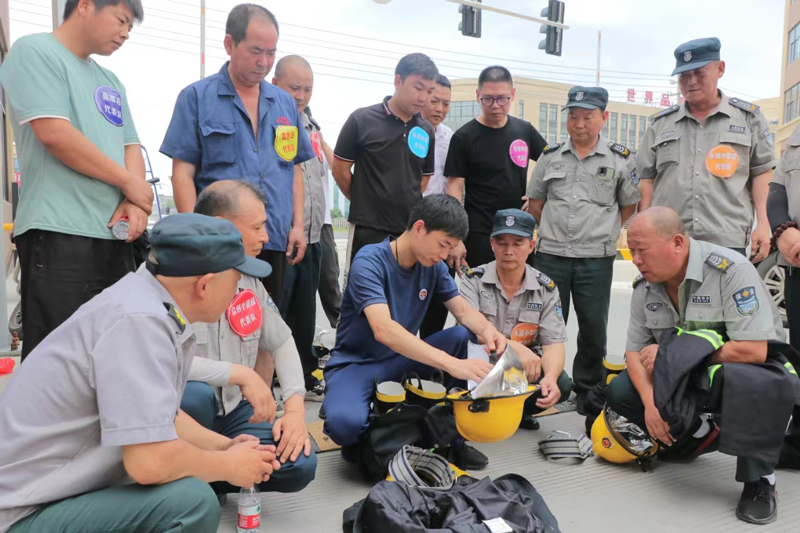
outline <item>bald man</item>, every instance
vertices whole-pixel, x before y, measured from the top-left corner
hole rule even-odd
[[[323,157],[323,144],[319,125],[314,119],[308,106],[313,92],[313,72],[308,62],[300,56],[290,55],[281,59],[276,66],[273,84],[289,93],[294,99],[316,157],[301,164],[304,183],[304,233],[307,244],[305,255],[299,263],[286,267],[280,310],[293,334],[303,367],[307,400],[321,402],[324,397],[324,385],[312,373],[318,369],[318,360],[312,348],[315,331],[316,311],[316,293],[319,287],[322,256],[321,233],[325,220],[326,203],[325,194],[326,173]]]
[[[736,513],[741,520],[764,524],[775,520],[777,509],[774,464],[754,457],[763,457],[755,442],[763,432],[737,424],[740,413],[760,407],[759,418],[786,416],[784,420],[773,420],[776,434],[769,437],[780,447],[792,405],[770,404],[764,408],[762,401],[753,397],[772,398],[772,387],[767,390],[760,388],[763,381],[777,375],[778,388],[786,384],[782,380],[797,380],[781,365],[768,370],[768,341],[784,341],[784,333],[778,311],[755,267],[742,255],[720,246],[690,238],[676,211],[666,207],[651,207],[638,215],[629,227],[628,240],[634,263],[641,273],[634,282],[626,351],[628,368],[612,381],[607,392],[607,402],[611,409],[638,425],[663,444],[661,457],[692,458],[702,451],[744,449],[738,456],[737,480],[745,485]],[[659,411],[669,408],[671,415],[676,414],[671,399],[678,395],[673,392],[665,393],[665,384],[673,380],[676,362],[687,367],[686,374],[706,364],[694,378],[682,384],[690,390],[681,392],[682,398],[708,398],[708,403],[698,404],[701,413],[721,413],[726,424],[721,435],[713,419],[706,416],[682,423],[683,433],[668,424],[664,419],[680,420]],[[684,365],[687,355],[670,350],[675,334],[685,342],[697,339],[712,357],[702,353],[697,366]],[[746,398],[744,406],[736,405],[736,397]],[[735,378],[745,372],[744,386]],[[742,446],[741,433],[745,433],[748,445]],[[689,409],[684,402],[678,415]],[[705,387],[706,395],[693,391]],[[792,382],[787,382],[791,398]],[[696,335],[683,335],[704,330]]]

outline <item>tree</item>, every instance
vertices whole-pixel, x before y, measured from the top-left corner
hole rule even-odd
[[[333,219],[342,218],[343,216],[341,210],[338,208],[332,208],[330,212],[331,218]]]

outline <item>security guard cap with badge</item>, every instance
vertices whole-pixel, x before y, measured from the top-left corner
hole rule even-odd
[[[515,235],[529,239],[533,239],[536,222],[532,215],[519,209],[503,209],[496,212],[494,218],[492,231],[490,237],[494,238],[500,235],[507,234]]]
[[[702,38],[689,41],[678,46],[675,50],[676,66],[671,75],[674,76],[681,73],[701,68],[715,61],[720,61],[721,42],[717,37],[711,38]]]
[[[601,87],[591,87],[575,86],[570,89],[568,93],[568,102],[563,109],[575,108],[591,109],[599,109],[604,112],[608,103],[608,94],[607,90]]]
[[[246,256],[240,232],[232,222],[224,219],[191,213],[171,215],[159,221],[154,227],[151,234],[151,254],[146,264],[147,269],[154,275],[170,277],[192,277],[234,269],[244,274],[263,279],[271,274],[272,268],[267,262]]]

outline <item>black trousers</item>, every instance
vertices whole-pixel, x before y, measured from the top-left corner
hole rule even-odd
[[[287,265],[287,257],[285,251],[269,250],[264,250],[256,257],[272,265],[272,273],[268,277],[260,279],[267,291],[272,298],[276,305],[280,308],[282,302],[284,278]]]
[[[555,281],[561,298],[564,321],[568,322],[570,302],[571,298],[577,315],[579,328],[576,357],[574,361],[572,374],[576,393],[587,392],[604,378],[603,363],[606,351],[608,318],[613,271],[614,257],[590,258],[571,258],[536,252],[535,257],[535,267]]]
[[[285,273],[282,302],[279,307],[284,319],[291,330],[300,358],[307,387],[314,379],[310,374],[318,368],[318,359],[314,354],[312,348],[315,333],[316,313],[316,294],[319,286],[322,249],[320,243],[308,244],[304,258],[297,265],[287,265]]]
[[[78,308],[134,270],[133,245],[122,241],[91,238],[41,230],[30,230],[15,238],[21,269],[21,302],[23,329],[22,359],[24,360],[46,336],[69,318]]]
[[[793,348],[800,350],[800,269],[785,267],[784,269],[786,273],[784,287],[785,294],[784,294],[790,333],[789,338],[790,343]]]
[[[395,239],[399,237],[402,232],[398,233],[376,229],[364,226],[356,225],[350,245],[350,256],[348,259],[348,265],[351,264],[353,259],[361,248],[367,245],[379,243],[388,237]]]
[[[572,391],[573,387],[572,381],[566,371],[562,371],[557,380],[557,386],[561,394],[559,401],[560,402],[566,401]],[[527,414],[532,415],[540,413],[545,410],[536,405],[536,401],[542,397],[541,390],[538,390],[526,400],[524,406],[524,412]],[[543,372],[539,379],[536,383],[538,384],[544,376]]]
[[[332,328],[337,328],[341,307],[342,295],[339,280],[340,273],[338,255],[335,243],[333,229],[331,224],[324,224],[322,228],[320,243],[322,250],[319,288],[318,289],[321,305]]]
[[[642,430],[647,431],[644,414],[644,406],[638,393],[629,377],[627,369],[613,379],[606,392],[606,399],[609,406],[612,410],[638,425]],[[774,473],[774,465],[761,461],[738,457],[737,461],[736,482],[749,482],[758,481],[761,477]],[[723,378],[722,374],[723,368],[714,375],[714,388],[718,387],[717,383]],[[721,401],[719,405],[709,406],[709,412],[718,412],[721,406]],[[681,443],[677,441],[676,446]]]

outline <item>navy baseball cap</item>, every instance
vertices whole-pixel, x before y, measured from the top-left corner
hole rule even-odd
[[[171,277],[189,277],[222,272],[233,268],[244,274],[259,278],[268,277],[273,270],[267,262],[246,256],[240,232],[232,222],[224,219],[192,213],[184,213],[170,216],[159,221],[153,228],[150,238],[150,244],[155,256],[155,262],[148,261],[147,267],[151,273]]]
[[[675,75],[684,72],[701,68],[714,61],[720,60],[721,42],[717,37],[696,39],[682,44],[675,49],[674,55],[676,59],[676,66],[671,75]]]
[[[536,225],[534,217],[527,212],[517,209],[506,209],[497,211],[494,217],[493,228],[490,237],[494,237],[504,234],[510,234],[532,239]]]
[[[598,109],[605,110],[608,103],[608,94],[607,90],[601,87],[589,87],[575,86],[568,91],[568,102],[564,107],[565,109],[575,107],[587,109]]]

